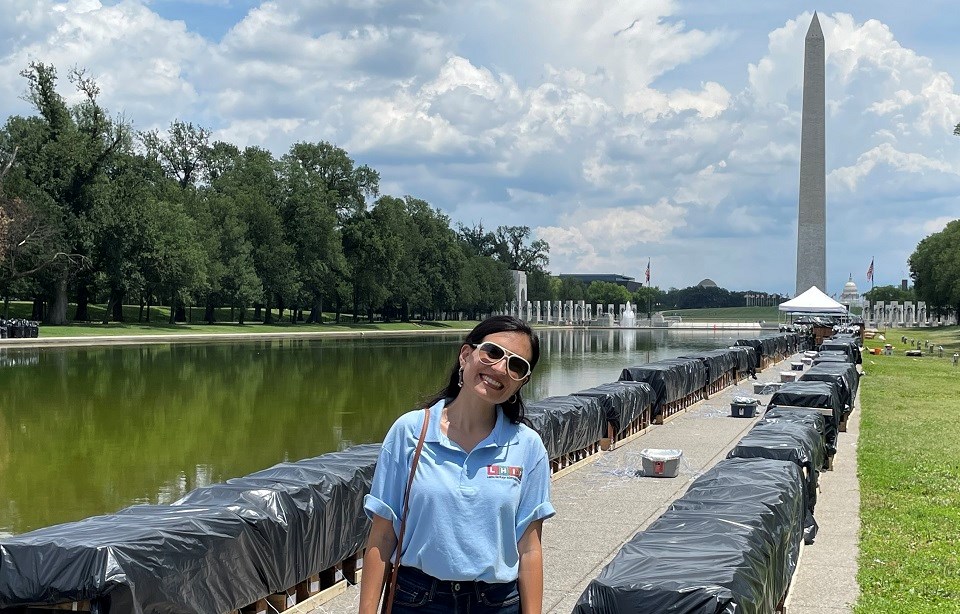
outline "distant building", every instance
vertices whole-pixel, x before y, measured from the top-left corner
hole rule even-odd
[[[846,283],[839,299],[839,302],[849,307],[862,307],[862,300],[858,290],[858,287],[852,279],[852,275],[850,275],[849,279]]]
[[[562,279],[574,279],[588,286],[590,284],[595,281],[614,283],[624,287],[631,293],[636,291],[644,285],[637,281],[632,277],[616,274],[559,274],[558,277]]]
[[[699,282],[696,286],[703,288],[717,288],[718,286],[712,279],[706,278]]]

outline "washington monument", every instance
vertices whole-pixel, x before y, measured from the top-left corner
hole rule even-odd
[[[815,12],[805,37],[801,135],[796,292],[797,296],[814,285],[826,293],[826,192],[825,169],[825,116],[824,39],[817,15]]]

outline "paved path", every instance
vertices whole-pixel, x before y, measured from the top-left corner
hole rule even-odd
[[[650,431],[611,452],[604,453],[600,459],[558,479],[553,483],[553,502],[559,513],[544,526],[545,587],[544,612],[551,614],[568,614],[587,585],[635,533],[660,516],[674,500],[683,494],[691,481],[722,458],[759,419],[729,418],[729,405],[734,396],[753,396],[765,404],[770,396],[753,394],[753,380],[747,380],[693,406],[664,425],[652,427]],[[848,612],[857,595],[856,570],[859,494],[856,473],[856,442],[859,420],[858,409],[850,418],[847,433],[840,433],[834,471],[822,474],[816,514],[821,529],[815,544],[805,548],[795,578],[789,614],[800,614]],[[674,479],[636,478],[633,474],[640,465],[639,451],[644,448],[680,448],[684,454],[679,477]],[[310,614],[344,614],[358,612],[359,588],[351,586],[345,593],[316,609]],[[779,371],[789,360],[758,374],[759,382],[779,380]]]

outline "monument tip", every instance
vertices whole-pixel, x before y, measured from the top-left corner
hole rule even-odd
[[[823,39],[823,35],[821,27],[819,21],[817,12],[815,10],[806,35],[806,39]]]

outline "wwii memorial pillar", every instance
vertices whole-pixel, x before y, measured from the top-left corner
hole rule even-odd
[[[826,293],[826,199],[825,162],[825,87],[824,66],[825,62],[824,39],[817,15],[815,12],[805,38],[802,110],[799,194],[798,241],[797,249],[796,290],[797,296],[814,285]]]

